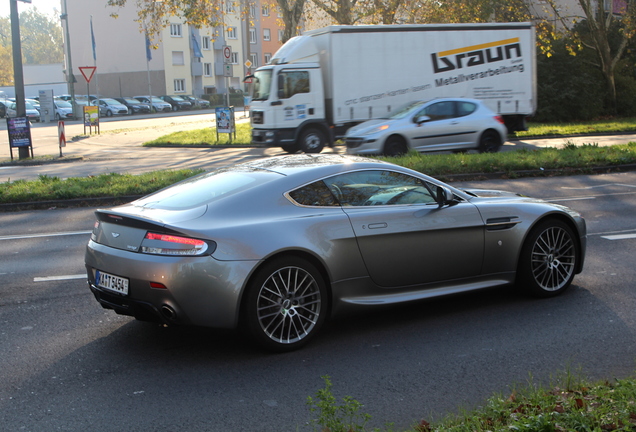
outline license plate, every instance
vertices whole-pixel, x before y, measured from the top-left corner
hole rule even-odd
[[[128,295],[128,291],[129,281],[128,279],[113,275],[105,272],[97,271],[96,274],[96,283],[98,287],[104,288],[108,290],[114,291],[124,295]]]

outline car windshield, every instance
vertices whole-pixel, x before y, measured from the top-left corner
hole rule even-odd
[[[264,70],[256,71],[254,75],[255,78],[253,87],[253,91],[252,100],[267,100],[270,95],[271,84],[272,78],[272,70],[270,69]]]
[[[140,101],[130,98],[126,98],[124,99],[127,103],[132,104],[139,104],[140,102]]]
[[[25,109],[32,109],[30,110],[36,109],[34,105],[31,102],[27,101],[25,103]]]
[[[153,103],[165,103],[165,101],[157,97],[152,97],[151,99]]]
[[[172,96],[172,99],[176,101],[184,101],[184,99],[178,96]]]
[[[57,100],[56,99],[55,104],[58,108],[72,108],[72,105],[67,101],[61,100]]]
[[[201,175],[181,182],[136,201],[134,205],[143,207],[170,210],[182,210],[202,206],[222,198],[236,194],[255,186],[264,184],[275,179],[280,178],[280,174],[267,171],[230,171],[219,170]]]
[[[387,118],[392,119],[401,119],[407,117],[411,112],[413,110],[425,103],[426,102],[420,101],[415,101],[417,102],[412,102],[402,106],[391,113],[391,115]]]
[[[102,98],[104,99],[100,99],[100,100],[108,105],[120,105],[120,102],[117,101],[113,99],[107,98]]]

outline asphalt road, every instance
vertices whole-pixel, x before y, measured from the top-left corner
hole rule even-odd
[[[167,328],[135,321],[102,309],[93,299],[84,281],[83,250],[93,223],[92,208],[0,213],[0,429],[10,431],[123,431],[312,431],[306,424],[311,418],[305,399],[323,387],[321,376],[330,375],[336,397],[351,396],[364,404],[363,411],[372,414],[372,425],[380,427],[391,421],[399,431],[422,418],[433,419],[461,408],[478,406],[494,392],[510,393],[516,384],[527,382],[531,375],[535,383],[546,383],[554,376],[567,370],[601,380],[632,375],[636,356],[636,293],[634,289],[636,242],[636,172],[605,175],[475,182],[458,185],[511,190],[565,204],[583,213],[589,226],[588,253],[584,272],[576,277],[573,286],[563,296],[546,300],[528,299],[511,287],[371,310],[329,321],[323,332],[306,349],[282,355],[265,354],[250,347],[237,333],[196,328]]]

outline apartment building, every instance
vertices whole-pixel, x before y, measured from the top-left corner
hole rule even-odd
[[[62,11],[66,2],[67,17],[63,22],[70,47],[70,57],[76,82],[74,86],[76,94],[97,94],[116,97],[147,94],[162,95],[226,93],[230,89],[244,89],[242,80],[248,71],[248,65],[253,68],[266,63],[264,53],[273,54],[281,42],[272,42],[271,33],[279,34],[277,21],[260,22],[268,17],[259,1],[250,6],[250,19],[241,7],[241,3],[227,1],[224,5],[223,24],[217,28],[196,28],[185,23],[178,17],[170,17],[168,26],[152,42],[156,49],[147,50],[146,37],[139,25],[135,3],[131,0],[126,7],[120,8],[109,7],[104,0],[62,0]],[[80,71],[80,67],[94,67],[96,71],[88,86]],[[231,77],[227,77],[223,47],[231,47],[230,63]],[[111,17],[114,12],[118,18]]]

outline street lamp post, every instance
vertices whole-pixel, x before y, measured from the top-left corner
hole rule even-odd
[[[14,72],[14,85],[16,102],[16,117],[26,117],[26,106],[24,84],[22,61],[21,41],[20,36],[19,18],[17,4],[17,0],[10,0],[10,13],[11,23],[12,45],[13,62]],[[19,159],[24,159],[30,157],[30,152],[29,147],[21,146],[19,149]]]
[[[75,81],[73,71],[72,61],[71,56],[71,50],[70,37],[68,16],[67,1],[63,0],[63,9],[62,14],[60,17],[61,20],[65,21],[65,39],[66,61],[66,74],[69,92],[71,97],[71,102],[73,109],[73,114],[75,117],[77,104],[76,105],[75,96],[74,83]]]

